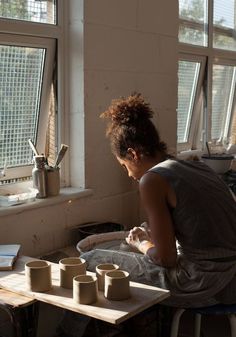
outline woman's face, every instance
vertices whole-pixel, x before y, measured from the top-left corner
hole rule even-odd
[[[124,168],[130,178],[132,178],[137,181],[139,181],[142,176],[145,172],[141,163],[142,162],[134,159],[129,159],[116,157],[121,166]]]

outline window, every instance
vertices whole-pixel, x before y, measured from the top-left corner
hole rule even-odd
[[[226,0],[223,2],[220,0],[179,0],[179,50],[178,89],[178,128],[177,132],[178,138],[178,151],[191,150],[203,150],[206,142],[210,142],[213,148],[220,146],[226,147],[229,143],[234,144],[236,136],[235,133],[236,76],[236,0]]]
[[[0,0],[0,17],[10,19],[21,20],[33,22],[45,23],[52,24],[56,24],[56,0]]]
[[[53,0],[0,0],[1,33],[0,38],[0,168],[7,164],[7,170],[6,181],[31,176],[33,154],[28,142],[30,138],[36,146],[40,153],[48,153],[52,138],[55,134],[55,130],[52,126],[55,122],[50,120],[50,116],[56,116],[52,112],[53,102],[55,98],[53,87],[53,76],[55,76],[56,53],[55,53],[58,36],[58,31],[56,19],[57,2]],[[55,141],[53,150],[55,151]],[[51,134],[53,129],[54,135]]]

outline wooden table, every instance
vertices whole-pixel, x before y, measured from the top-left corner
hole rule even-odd
[[[33,258],[22,256],[18,258],[12,271],[0,271],[0,287],[7,290],[56,306],[98,319],[114,324],[118,324],[141,312],[155,304],[160,302],[170,296],[169,291],[155,287],[134,282],[130,282],[131,297],[129,299],[121,301],[112,301],[108,300],[104,297],[102,292],[98,291],[98,301],[91,305],[74,304],[72,290],[61,288],[59,284],[59,265],[51,262],[52,268],[52,282],[53,286],[51,290],[45,293],[33,292],[27,290],[25,282],[25,276],[24,267],[26,262],[33,260]],[[93,273],[87,272],[89,274]]]

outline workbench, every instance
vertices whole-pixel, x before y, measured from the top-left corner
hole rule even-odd
[[[59,269],[59,265],[55,263],[51,263],[52,271],[52,290],[42,293],[29,291],[26,286],[25,277],[25,263],[35,259],[21,255],[17,260],[12,271],[0,271],[0,287],[13,293],[27,297],[26,303],[31,300],[40,301],[78,313],[114,324],[118,324],[132,317],[150,307],[162,301],[171,295],[169,291],[152,286],[134,282],[130,282],[131,297],[129,299],[121,301],[110,301],[105,298],[102,292],[98,291],[98,301],[90,305],[77,304],[73,300],[73,291],[70,289],[65,289],[61,287],[59,277],[60,273]],[[94,274],[90,272],[86,272],[89,274]],[[8,301],[8,299],[3,299],[4,301]]]

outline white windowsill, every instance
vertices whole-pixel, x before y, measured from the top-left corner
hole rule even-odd
[[[191,156],[198,156],[200,160],[202,154],[205,152],[201,150],[186,150],[188,151],[184,151],[178,152],[177,157],[179,159],[184,159],[182,160],[186,159]]]
[[[46,199],[39,199],[35,198],[35,200],[24,203],[18,205],[14,205],[5,207],[4,206],[0,206],[0,216],[12,215],[16,214],[21,213],[26,210],[28,210],[45,207],[53,205],[59,204],[66,201],[70,202],[70,200],[78,199],[80,198],[89,196],[93,194],[93,191],[90,189],[82,189],[70,187],[66,187],[68,188],[61,188],[60,193],[58,196],[45,198]]]

